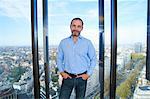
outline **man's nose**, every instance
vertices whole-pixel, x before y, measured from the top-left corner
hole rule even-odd
[[[77,29],[77,26],[75,26],[74,29]]]
[[[78,27],[76,25],[74,29],[77,30],[78,30]]]

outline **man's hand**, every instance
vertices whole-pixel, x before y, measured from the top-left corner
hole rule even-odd
[[[67,73],[63,72],[60,73],[61,75],[64,79],[71,78]]]
[[[83,80],[87,80],[89,77],[89,75],[87,74],[83,74],[78,76],[77,77],[77,78],[82,77]]]

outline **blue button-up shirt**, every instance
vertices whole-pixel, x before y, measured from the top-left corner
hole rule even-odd
[[[81,36],[80,35],[76,43],[74,43],[73,38],[71,35],[70,37],[63,39],[60,43],[58,48],[57,63],[58,68],[60,72],[66,71],[73,74],[79,74],[84,72],[87,71],[87,74],[90,75],[92,74],[93,70],[96,65],[96,53],[94,48],[90,40],[87,39]]]

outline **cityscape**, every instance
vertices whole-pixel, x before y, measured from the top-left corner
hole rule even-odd
[[[33,75],[32,70],[33,72],[32,59],[32,51],[31,47],[27,46],[10,46],[6,47],[0,47],[0,97],[3,99],[9,97],[9,99],[26,99],[26,98],[30,99],[34,98],[33,89],[34,91],[33,80]],[[145,92],[147,95],[147,97],[150,96],[150,84],[145,78],[145,67],[146,47],[143,43],[138,42],[133,45],[120,46],[118,47],[117,56],[117,74],[116,87],[117,85],[116,92],[116,98],[126,97],[127,98],[132,97],[133,99],[137,99],[137,97],[146,97]],[[50,72],[51,74],[49,75],[51,79],[49,88],[50,94],[50,98],[53,99],[58,99],[59,92],[62,79],[62,78],[59,74],[58,69],[56,64],[57,48],[59,46],[49,46],[49,55],[50,63],[49,61],[50,68]],[[95,99],[93,98],[99,99],[100,91],[99,77],[98,56],[98,49],[96,49],[97,57],[97,66],[96,66],[93,74],[88,81],[86,95],[86,99]],[[109,97],[109,87],[110,65],[110,47],[106,45],[105,52],[105,73],[104,94],[106,99]],[[43,52],[42,48],[39,48],[39,56],[40,88],[40,96],[44,99],[45,97],[45,78]],[[71,99],[75,99],[75,94],[73,90],[71,97]],[[125,93],[124,95],[122,91],[120,91],[124,89],[126,94]],[[128,87],[126,86],[131,85]]]
[[[34,83],[32,51],[36,49],[32,49],[31,32],[31,0],[0,0],[0,67],[0,99],[34,99]],[[147,44],[146,40],[147,34],[147,0],[117,0],[117,61],[116,68],[117,66],[116,75],[116,99],[149,99],[150,95],[150,81],[147,80],[145,76],[146,74],[146,56]],[[98,12],[99,8],[98,4],[98,0],[48,0],[48,22],[49,62],[50,71],[49,76],[50,80],[49,85],[49,95],[50,99],[59,99],[60,87],[62,83],[62,78],[60,74],[56,63],[57,51],[58,45],[61,39],[70,36],[70,21],[75,17],[80,17],[84,22],[84,28],[81,35],[92,41],[93,44],[96,50],[97,60],[96,66],[93,73],[87,82],[86,99],[100,99],[100,92],[101,86],[99,82],[99,37],[99,17]],[[104,99],[110,99],[110,79],[111,57],[111,47],[110,43],[111,35],[111,0],[104,0],[104,20],[105,18],[104,27],[104,83]],[[37,4],[38,36],[38,43],[39,47],[38,52],[39,72],[40,92],[40,99],[46,99],[46,92],[44,63],[43,44],[43,35],[42,4],[42,0],[37,0]],[[70,99],[75,99],[75,94],[73,89]]]

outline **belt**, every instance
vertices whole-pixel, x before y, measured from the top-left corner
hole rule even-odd
[[[83,75],[81,74],[86,74],[88,72],[86,71],[84,72],[79,74],[75,74],[69,73],[66,71],[63,72],[67,73],[70,77],[75,78],[78,76]]]

